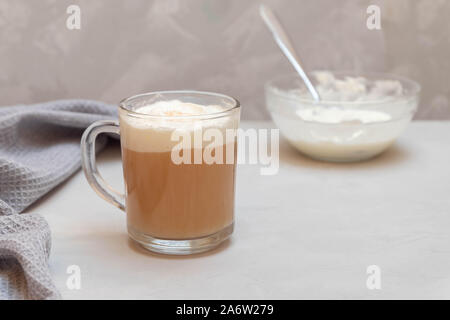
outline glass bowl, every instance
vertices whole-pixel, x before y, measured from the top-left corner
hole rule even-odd
[[[278,77],[266,84],[265,91],[267,108],[273,120],[289,143],[302,153],[315,159],[334,162],[349,162],[365,160],[373,157],[381,153],[391,146],[399,135],[404,131],[416,112],[419,99],[420,85],[413,81],[399,76],[383,73],[326,72],[332,75],[337,82],[336,86],[345,87],[349,82],[352,86],[348,94],[337,95],[330,89],[331,94],[326,93],[326,84],[319,85],[320,71],[308,73],[311,80],[317,88],[323,89],[320,102],[315,102],[305,87],[304,83],[297,74],[291,74]],[[364,82],[365,89],[359,82]],[[356,78],[360,79],[352,82]]]

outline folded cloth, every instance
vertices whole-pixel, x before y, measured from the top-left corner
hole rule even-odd
[[[79,168],[81,163],[80,140],[83,130],[93,122],[99,120],[117,118],[117,108],[101,102],[85,100],[60,100],[38,104],[4,107],[0,107],[0,299],[59,299],[60,295],[52,280],[48,266],[51,241],[49,226],[43,217],[34,213],[19,214],[31,204],[71,175]],[[105,144],[106,138],[98,140],[99,147]]]

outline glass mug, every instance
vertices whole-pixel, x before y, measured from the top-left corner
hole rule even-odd
[[[87,180],[93,189],[104,199],[126,212],[128,235],[143,247],[151,251],[168,254],[189,254],[201,252],[214,248],[230,236],[233,232],[234,222],[235,174],[237,146],[236,134],[240,117],[240,106],[237,100],[222,94],[192,91],[163,91],[136,95],[122,101],[119,105],[119,121],[97,121],[86,129],[81,140],[82,166]],[[97,170],[95,156],[95,138],[102,133],[112,133],[120,135],[125,194],[120,193],[107,184]],[[189,103],[193,108],[190,113],[175,111],[148,114],[141,111],[147,106],[160,106],[181,103]],[[193,109],[203,111],[194,113]]]

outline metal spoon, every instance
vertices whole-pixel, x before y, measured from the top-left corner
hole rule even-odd
[[[269,29],[271,31],[276,42],[284,54],[293,66],[304,82],[307,88],[316,102],[320,101],[320,97],[317,91],[309,79],[307,75],[304,71],[301,65],[300,60],[287,34],[278,19],[270,8],[262,4],[260,7],[260,14],[263,20]]]

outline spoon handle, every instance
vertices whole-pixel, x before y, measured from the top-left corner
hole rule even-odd
[[[263,20],[273,35],[276,42],[284,54],[304,81],[305,84],[315,101],[320,101],[320,97],[318,93],[312,84],[307,75],[304,71],[301,65],[300,60],[287,34],[278,19],[270,8],[262,4],[260,7],[260,14]]]

